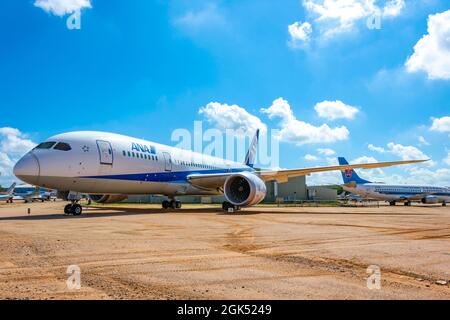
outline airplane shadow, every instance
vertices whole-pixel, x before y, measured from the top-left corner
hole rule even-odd
[[[43,214],[35,215],[31,214],[29,215],[6,217],[0,217],[0,221],[16,221],[23,220],[28,221],[70,219],[83,219],[107,217],[132,216],[140,215],[163,214],[186,213],[219,213],[223,210],[219,208],[192,208],[177,210],[168,210],[152,208],[132,208],[110,207],[90,207],[88,208],[83,208],[83,214],[79,216],[68,215],[55,213],[56,214]],[[106,211],[114,211],[112,212],[104,212]]]
[[[245,210],[232,213],[224,212],[220,207],[196,208],[185,208],[177,210],[152,208],[137,208],[115,207],[85,207],[82,215],[78,216],[59,214],[29,215],[6,217],[0,217],[0,221],[17,221],[21,220],[30,221],[47,220],[70,219],[84,219],[108,217],[133,216],[139,215],[168,214],[199,213],[214,213],[220,216],[245,216],[265,214],[290,215],[331,215],[335,216],[339,215],[346,216],[353,215],[376,216],[423,216],[428,214],[424,212],[418,212],[414,213],[410,212],[395,213],[383,212],[333,212],[321,211],[309,212],[301,210],[301,208],[297,211],[288,211],[281,208],[274,208],[273,212],[269,211],[263,211]]]

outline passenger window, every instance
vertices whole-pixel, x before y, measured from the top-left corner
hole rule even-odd
[[[127,155],[128,153],[128,157],[131,157],[131,154],[128,150]]]
[[[123,156],[126,156],[126,152],[124,150],[123,152]]]
[[[55,150],[66,151],[70,151],[72,149],[70,145],[66,143],[62,142],[58,142],[54,148]]]

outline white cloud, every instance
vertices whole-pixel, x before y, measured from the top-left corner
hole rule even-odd
[[[368,147],[369,150],[380,153],[385,153],[385,149],[382,147],[374,146],[373,144],[369,144]]]
[[[59,16],[65,16],[63,15],[68,14],[87,8],[92,8],[90,0],[36,0],[34,3],[35,6],[40,8],[49,13]]]
[[[293,47],[300,47],[304,45],[305,43],[309,42],[311,33],[312,33],[312,27],[310,23],[306,22],[300,23],[302,22],[296,22],[288,26],[288,31],[290,35],[290,39],[289,44]]]
[[[392,18],[400,15],[405,5],[405,0],[389,0],[385,2],[385,6],[380,6],[376,4],[380,1],[372,0],[345,0],[341,1],[333,0],[304,0],[303,5],[309,14],[313,19],[320,33],[323,38],[330,38],[336,35],[354,30],[359,22],[366,22],[367,18],[371,17],[375,15],[386,18]]]
[[[419,142],[419,145],[422,146],[429,146],[430,144],[423,136],[419,136],[418,138]]]
[[[17,129],[8,127],[0,128],[0,151],[7,153],[11,155],[22,155],[31,150],[36,144],[29,139],[28,139],[26,135],[22,133]]]
[[[387,144],[390,153],[396,155],[404,160],[412,160],[429,159],[430,157],[425,154],[419,149],[413,146],[405,146],[400,144],[396,144],[392,142],[391,142]]]
[[[327,148],[318,148],[317,150],[318,154],[324,155],[326,156],[330,156],[335,155],[335,151],[333,149]]]
[[[186,12],[182,15],[177,17],[173,20],[174,25],[182,31],[191,35],[194,35],[201,32],[213,32],[219,28],[223,28],[227,26],[225,17],[218,7],[215,3],[210,3],[197,10],[191,10]]]
[[[361,157],[354,159],[351,163],[359,164],[368,163],[374,163],[378,162],[376,158],[369,156],[361,156]]]
[[[450,132],[450,116],[445,116],[441,118],[432,118],[433,123],[430,129],[431,131],[444,132]]]
[[[446,158],[443,159],[443,162],[448,165],[450,166],[450,151],[448,151],[448,153],[446,157]]]
[[[408,72],[426,71],[429,79],[439,79],[450,80],[450,10],[444,12],[428,16],[428,34],[424,35],[416,44],[414,47],[414,53],[408,59],[405,64]]]
[[[19,130],[15,128],[7,127],[1,127],[0,132],[0,182],[11,183],[14,179],[12,171],[13,167],[17,160],[27,152],[34,148],[36,144],[32,141],[23,133]]]
[[[355,107],[346,104],[341,101],[337,100],[335,101],[324,101],[317,103],[314,107],[319,117],[321,117],[332,121],[338,119],[344,118],[345,119],[354,119],[355,115],[359,112],[359,109]]]
[[[401,144],[397,144],[393,142],[389,142],[386,149],[382,147],[375,146],[371,144],[368,145],[368,149],[380,153],[389,153],[395,155],[403,160],[423,160],[431,158],[415,146],[406,146]],[[432,161],[428,161],[425,165],[432,166],[436,165],[436,163]]]
[[[446,168],[440,168],[435,170],[431,170],[427,168],[421,167],[416,167],[414,166],[408,169],[408,174],[404,176],[400,176],[397,183],[402,184],[424,184],[435,185],[450,186],[450,169]]]
[[[304,157],[305,160],[310,161],[315,161],[319,160],[319,158],[315,156],[310,154],[306,154]]]
[[[323,172],[311,174],[311,175],[306,177],[306,183],[308,186],[321,185],[325,185],[342,184],[342,180],[341,173],[336,171],[330,171],[328,172]]]
[[[261,109],[262,112],[268,115],[270,119],[276,118],[280,118],[280,126],[281,128],[279,132],[278,138],[283,141],[295,143],[299,145],[318,143],[330,143],[348,139],[349,133],[348,129],[344,126],[331,128],[326,124],[320,126],[316,126],[299,120],[295,117],[288,102],[282,98],[274,99],[272,106],[266,109]]]
[[[253,135],[256,130],[259,129],[264,133],[267,129],[266,125],[257,117],[251,114],[241,107],[237,105],[222,104],[217,102],[211,102],[199,109],[199,114],[204,115],[209,122],[219,129],[223,131],[230,129],[244,133],[244,134]]]
[[[405,5],[405,1],[403,0],[391,0],[393,1],[388,1],[383,9],[383,16],[386,17],[395,17],[401,14],[401,11],[404,9]]]
[[[376,169],[360,170],[359,170],[364,176],[366,180],[373,181],[381,181],[381,180],[384,176],[384,171],[380,168],[374,168]],[[375,158],[370,156],[361,156],[351,161],[351,163],[359,164],[368,163],[375,163],[379,161]]]

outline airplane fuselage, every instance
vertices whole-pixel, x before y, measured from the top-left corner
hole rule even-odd
[[[377,183],[366,183],[364,184],[358,184],[355,186],[343,186],[344,190],[361,196],[367,198],[377,199],[390,202],[393,201],[421,201],[429,197],[428,199],[434,199],[430,197],[435,197],[437,203],[441,203],[446,202],[450,202],[450,188],[444,187],[422,185],[393,185]]]
[[[162,194],[170,196],[183,195],[206,195],[221,194],[221,190],[207,190],[195,187],[186,180],[189,175],[199,173],[204,174],[233,172],[254,171],[252,168],[243,164],[164,145],[153,142],[117,134],[102,132],[72,132],[51,137],[27,154],[16,166],[16,171],[20,173],[19,178],[32,184],[47,188],[68,191],[93,194]]]

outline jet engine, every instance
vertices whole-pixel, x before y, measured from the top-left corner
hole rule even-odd
[[[126,199],[127,199],[128,196],[126,195],[89,195],[90,199],[95,202],[98,203],[115,203],[120,202]]]
[[[224,194],[227,201],[234,205],[239,206],[249,206],[257,204],[261,202],[265,198],[266,194],[266,186],[263,180],[253,174],[245,172],[237,173],[228,177],[224,185]]]
[[[435,204],[439,202],[439,201],[438,197],[430,195],[425,197],[421,200],[422,203],[427,204]]]

